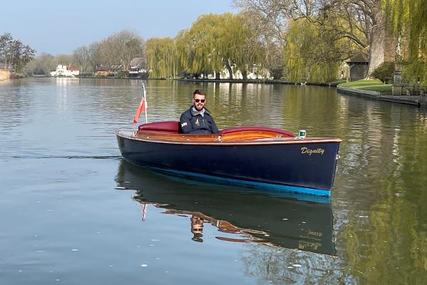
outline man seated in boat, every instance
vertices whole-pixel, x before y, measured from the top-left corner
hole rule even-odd
[[[186,134],[216,134],[219,132],[214,120],[208,111],[205,107],[206,101],[206,95],[203,91],[199,90],[195,90],[193,93],[192,102],[192,106],[180,116],[180,132]]]

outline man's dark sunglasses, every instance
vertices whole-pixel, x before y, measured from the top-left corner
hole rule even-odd
[[[193,100],[197,103],[201,102],[202,103],[206,102],[205,101],[205,99],[195,99]]]

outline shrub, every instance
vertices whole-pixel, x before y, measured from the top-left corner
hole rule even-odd
[[[384,83],[389,83],[393,77],[394,69],[394,62],[383,62],[381,65],[376,68],[372,74],[372,76],[380,80]]]
[[[129,75],[130,74],[126,71],[118,71],[115,75],[116,78],[127,78]]]

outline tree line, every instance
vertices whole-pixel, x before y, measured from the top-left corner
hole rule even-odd
[[[33,59],[35,55],[35,50],[28,45],[23,44],[20,40],[14,39],[10,33],[5,33],[2,35],[0,35],[0,68],[9,69],[13,70],[17,72],[21,72],[27,63]]]
[[[427,84],[427,1],[423,0],[383,0],[383,3],[387,17],[387,21],[391,27],[393,34],[397,40],[396,45],[397,52],[396,59],[396,68],[402,71],[403,77],[411,81],[423,82],[423,84]]]
[[[31,74],[39,74],[47,75],[51,71],[55,69],[58,64],[67,65],[71,65],[79,69],[82,74],[92,74],[98,70],[102,69],[119,71],[127,71],[131,60],[136,57],[144,57],[144,40],[138,35],[132,32],[126,31],[122,31],[114,34],[100,41],[92,43],[90,45],[77,48],[72,54],[66,54],[54,56],[47,54],[42,54],[36,58],[26,66],[26,71]]]
[[[342,66],[354,56],[361,55],[368,60],[370,75],[385,62],[401,72],[408,81],[427,81],[426,63],[427,45],[426,37],[427,29],[427,2],[422,0],[235,0],[234,5],[239,8],[239,13],[208,14],[200,16],[189,28],[179,32],[175,37],[151,38],[146,41],[132,32],[124,31],[110,36],[98,42],[78,48],[70,55],[51,56],[45,54],[32,61],[27,68],[30,72],[45,72],[55,68],[56,64],[74,64],[84,73],[93,73],[99,68],[126,70],[134,57],[144,58],[150,77],[161,78],[191,77],[198,78],[210,74],[217,78],[226,76],[232,78],[238,69],[245,79],[249,73],[260,73],[268,71],[273,78],[295,81],[326,82],[336,80]]]

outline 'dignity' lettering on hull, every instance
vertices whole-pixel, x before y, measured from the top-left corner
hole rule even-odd
[[[312,149],[305,147],[301,147],[301,154],[306,154],[310,156],[314,154],[318,154],[322,156],[324,154],[325,150],[325,149],[322,148]]]

